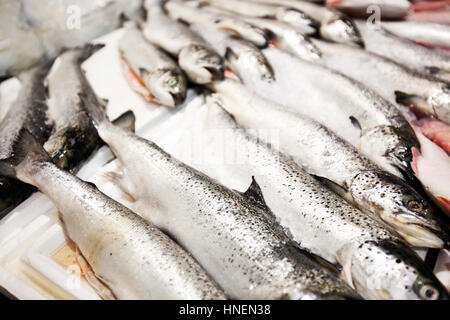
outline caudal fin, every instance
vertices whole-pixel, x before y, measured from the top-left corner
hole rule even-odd
[[[6,159],[0,161],[0,176],[4,176],[16,178],[17,174],[17,169],[27,164],[38,161],[51,161],[48,155],[41,145],[36,139],[29,131],[25,129],[21,131],[13,145],[13,154],[10,158]]]

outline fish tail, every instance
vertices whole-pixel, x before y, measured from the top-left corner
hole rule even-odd
[[[13,146],[13,155],[9,158],[0,161],[0,175],[3,176],[15,178],[25,169],[30,168],[32,164],[42,162],[50,161],[49,155],[45,151],[42,146],[30,132],[24,129],[20,133]]]

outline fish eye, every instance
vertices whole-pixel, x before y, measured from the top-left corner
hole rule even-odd
[[[437,289],[430,285],[424,285],[420,287],[419,294],[422,299],[429,300],[437,300],[439,297],[439,292]]]
[[[407,202],[407,206],[410,210],[415,211],[422,211],[424,206],[423,205],[421,202],[415,200],[411,200]]]

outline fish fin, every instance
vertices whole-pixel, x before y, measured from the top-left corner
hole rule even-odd
[[[92,103],[87,96],[80,92],[78,95],[80,99],[85,107],[89,115],[93,122],[96,127],[101,123],[105,121],[109,121],[109,120],[106,114],[104,102],[98,99],[96,99],[96,103]]]
[[[135,131],[135,124],[136,118],[134,113],[130,110],[129,110],[122,114],[114,120],[112,121],[113,125],[117,126],[121,128],[134,133]]]
[[[352,266],[351,260],[355,248],[355,244],[347,244],[337,251],[337,255],[338,259],[337,259],[341,266],[341,271],[340,275],[342,279],[346,282],[355,290],[355,286],[353,280],[351,269],[351,264]]]
[[[229,59],[233,58],[237,58],[237,56],[233,50],[231,50],[233,49],[227,46],[225,51],[224,58],[228,60]]]
[[[324,184],[330,189],[337,194],[348,201],[350,200],[349,197],[350,197],[348,188],[340,185],[324,177],[319,176],[315,175],[311,175],[315,178]]]
[[[116,300],[116,298],[111,290],[97,277],[89,264],[84,257],[80,252],[77,245],[75,249],[76,260],[80,268],[83,275],[86,280],[94,290],[102,299],[107,300]]]
[[[23,129],[20,133],[17,140],[13,144],[13,156],[9,158],[0,161],[0,175],[2,176],[11,177],[15,178],[17,173],[17,168],[30,163],[30,162],[43,161],[51,161],[48,155],[42,146],[28,130]]]
[[[243,193],[242,193],[244,197],[245,197],[253,204],[259,207],[262,207],[267,208],[267,206],[265,202],[263,194],[260,187],[253,176],[252,177],[252,181],[250,185],[247,190]]]
[[[362,128],[360,123],[359,122],[355,117],[351,116],[349,118],[351,122],[352,125],[361,132],[362,132]]]

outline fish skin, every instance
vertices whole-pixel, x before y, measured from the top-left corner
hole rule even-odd
[[[302,11],[320,23],[319,33],[321,37],[331,41],[351,45],[364,46],[364,44],[357,28],[351,20],[337,10],[304,1],[288,0],[250,0],[254,2],[285,6],[294,8]]]
[[[450,17],[449,19],[448,9],[444,9],[446,10],[435,10],[425,11],[413,12],[407,16],[405,18],[406,21],[414,21],[429,22],[441,24],[450,25]]]
[[[329,43],[314,39],[313,42],[322,53],[321,59],[316,62],[350,77],[362,83],[368,87],[374,90],[394,105],[399,102],[407,105],[411,103],[418,107],[426,113],[430,114],[443,121],[450,123],[450,88],[449,84],[432,77],[415,72],[395,62],[377,54],[351,47],[338,44]]]
[[[368,11],[368,7],[375,6],[378,8],[380,15],[381,19],[401,19],[405,17],[411,10],[412,6],[410,2],[406,0],[359,0],[327,0],[326,5],[329,7],[337,9],[353,17],[366,18],[373,14],[374,12]]]
[[[432,50],[416,44],[410,40],[398,37],[380,26],[368,24],[364,21],[355,21],[365,44],[365,49],[369,51],[386,57],[409,68],[425,74],[431,75],[445,81],[450,81],[450,59],[446,54]]]
[[[16,144],[16,156],[8,161],[4,160],[0,162],[0,172],[10,174],[24,182],[32,184],[37,187],[52,200],[58,209],[65,228],[70,238],[76,243],[82,254],[89,263],[98,278],[109,287],[117,298],[122,299],[222,299],[226,297],[193,258],[161,231],[124,206],[106,196],[93,185],[83,181],[53,164],[38,142],[24,129]]]
[[[173,55],[178,57],[178,62],[180,66],[189,78],[191,80],[199,84],[207,83],[217,79],[223,78],[224,66],[224,61],[203,39],[194,33],[185,25],[169,18],[158,4],[146,5],[147,15],[147,20],[141,25],[143,34],[146,39]]]
[[[262,133],[255,128],[247,130],[237,125],[232,116],[224,111],[221,99],[213,96],[205,104],[186,110],[181,119],[186,129],[176,134],[177,146],[168,146],[178,151],[175,155],[182,154],[182,160],[186,159],[198,170],[217,178],[227,186],[242,189],[249,181],[253,180],[252,189],[254,199],[266,204],[276,220],[299,246],[333,263],[347,266],[346,273],[351,275],[354,271],[365,270],[367,278],[358,277],[361,273],[355,274],[354,283],[362,283],[358,289],[368,298],[387,298],[380,294],[383,290],[388,291],[396,299],[420,298],[420,291],[413,287],[415,280],[414,273],[406,268],[412,262],[417,263],[421,276],[430,279],[440,291],[442,287],[429,270],[424,270],[416,255],[407,248],[404,254],[406,263],[402,263],[402,267],[398,269],[398,263],[390,257],[396,249],[401,250],[405,243],[383,223],[373,219],[349,204],[308,174],[291,158],[279,152],[274,144],[267,144],[261,141]],[[193,159],[178,148],[179,144],[189,147],[189,143],[193,143],[208,156]],[[374,276],[380,279],[379,290],[366,286]],[[391,278],[385,279],[384,274],[370,273],[379,268],[390,270]],[[232,151],[237,161],[224,161],[223,155]],[[362,254],[358,251],[368,251],[368,256],[374,261],[356,259]],[[377,254],[378,246],[392,244],[384,252]],[[163,132],[160,137],[156,134],[151,135],[164,145],[165,137]],[[256,182],[260,187],[261,197],[255,192]],[[178,127],[178,122],[171,125]],[[347,256],[341,253],[348,251]],[[352,267],[350,262],[356,262]],[[167,126],[164,131],[171,128]]]
[[[282,106],[260,97],[249,90],[243,85],[232,81],[227,80],[220,82],[214,82],[212,88],[224,102],[223,107],[235,117],[239,124],[248,129],[272,129],[278,131],[278,150],[291,156],[311,174],[327,179],[340,187],[339,191],[348,201],[365,211],[372,217],[379,217],[403,236],[408,243],[414,246],[433,247],[442,247],[449,242],[448,236],[439,217],[419,194],[399,179],[382,171],[379,167],[367,158],[359,154],[357,150],[341,138],[317,122],[305,116],[287,111]],[[255,113],[260,116],[254,118]],[[419,209],[413,207],[417,205]]]
[[[172,19],[181,20],[189,24],[196,23],[201,24],[205,27],[209,28],[213,28],[237,34],[244,39],[253,43],[258,46],[262,47],[268,45],[268,35],[263,30],[236,18],[234,14],[208,6],[202,6],[200,5],[197,7],[177,1],[169,1],[165,4],[165,8]]]
[[[413,159],[411,148],[419,145],[412,129],[397,108],[379,95],[362,84],[341,74],[319,65],[300,59],[274,48],[267,48],[262,51],[273,68],[277,78],[277,82],[269,83],[257,81],[252,74],[248,73],[242,80],[247,86],[266,99],[275,100],[289,110],[307,115],[323,124],[350,143],[385,170],[416,184],[416,180],[411,165]],[[289,64],[289,68],[284,67]],[[328,116],[333,113],[333,117]]]
[[[187,86],[187,80],[182,72],[172,58],[150,43],[146,41],[140,31],[136,27],[131,27],[126,29],[119,42],[119,52],[122,58],[144,84],[144,88],[151,96],[150,100],[169,107],[174,107],[183,102],[186,96]]]
[[[203,37],[220,55],[225,57],[226,65],[235,73],[239,76],[239,72],[250,72],[258,74],[258,78],[264,81],[273,81],[275,78],[272,68],[265,57],[259,49],[251,43],[233,36],[231,36],[225,32],[203,28],[201,25],[191,24],[190,28]]]
[[[442,24],[428,22],[414,21],[386,21],[381,23],[382,27],[396,35],[400,37],[406,38],[412,41],[416,42],[432,44],[446,47],[450,47],[450,27]]]
[[[245,196],[224,187],[203,174],[184,164],[165,152],[154,143],[111,125],[98,110],[93,110],[100,136],[111,148],[124,167],[127,176],[134,185],[133,196],[141,203],[135,211],[169,234],[193,255],[196,259],[231,298],[244,299],[359,299],[358,295],[333,274],[296,248],[283,232],[278,230],[268,217],[268,211],[251,204]],[[150,181],[158,181],[157,185]]]
[[[248,16],[258,18],[271,18],[291,25],[304,34],[315,34],[319,26],[317,21],[301,11],[293,8],[281,6],[277,6],[261,3],[248,2],[236,0],[209,0],[206,2],[218,7],[244,16]]]
[[[300,33],[290,26],[275,20],[248,17],[244,20],[268,31],[274,36],[273,42],[275,47],[279,48],[291,53],[296,56],[308,61],[314,61],[320,58],[321,53],[320,52],[311,41],[309,37]]]

